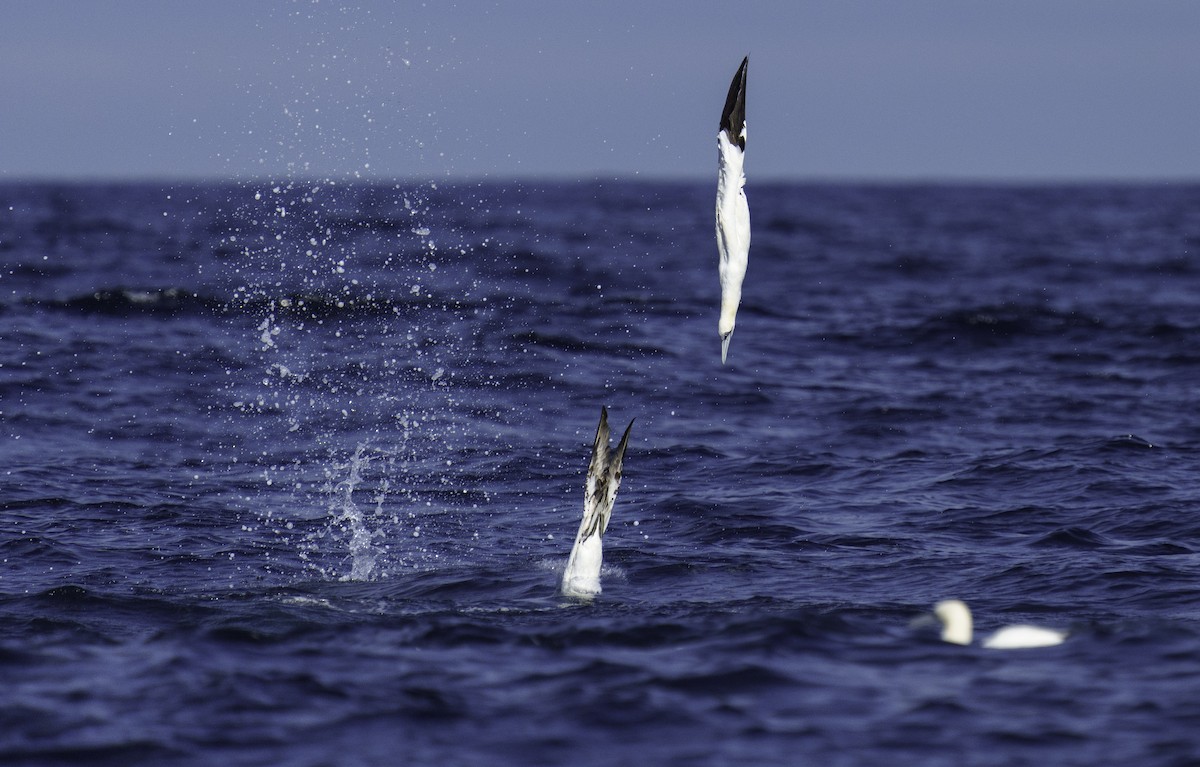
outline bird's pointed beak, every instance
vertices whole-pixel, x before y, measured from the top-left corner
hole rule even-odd
[[[732,330],[721,336],[721,353],[722,365],[726,364],[727,354],[733,331]]]

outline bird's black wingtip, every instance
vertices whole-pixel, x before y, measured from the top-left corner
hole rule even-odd
[[[745,118],[745,105],[748,59],[748,54],[743,60],[731,83],[722,115],[719,129],[727,134],[732,143],[737,143],[741,149],[745,150],[745,138],[744,134]]]

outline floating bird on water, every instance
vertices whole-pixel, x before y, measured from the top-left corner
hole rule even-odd
[[[562,578],[561,591],[565,596],[588,597],[601,593],[600,572],[602,561],[602,537],[608,524],[622,476],[622,463],[633,422],[627,427],[614,455],[609,457],[609,430],[606,407],[602,409],[586,480],[584,514]]]
[[[985,638],[981,643],[984,648],[995,649],[1021,649],[1054,646],[1062,643],[1068,632],[1029,625],[1011,625],[1002,628]],[[972,642],[973,626],[971,612],[965,603],[956,599],[939,601],[934,609],[934,614],[942,625],[941,637],[943,641],[961,645],[968,645]]]
[[[744,190],[745,178],[743,168],[744,153],[747,136],[745,112],[746,81],[748,60],[746,56],[732,80],[721,118],[717,140],[719,152],[718,165],[718,186],[716,202],[716,236],[719,253],[719,275],[721,287],[721,308],[719,322],[722,362],[725,363],[741,296],[741,287],[746,271],[751,237],[748,202]]]

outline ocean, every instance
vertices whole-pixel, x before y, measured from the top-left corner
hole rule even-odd
[[[754,242],[728,365],[721,366],[712,184],[619,181],[401,184],[288,179],[220,184],[3,182],[0,200],[0,764],[199,765],[1198,765],[1200,754],[1200,186],[1183,184],[1067,185],[749,183]],[[556,587],[581,515],[588,456],[602,405],[616,434],[635,421],[604,554],[603,593],[591,602],[561,598]],[[1022,621],[1070,630],[1061,646],[1005,652],[945,643],[919,619],[946,597],[968,602],[980,633]]]

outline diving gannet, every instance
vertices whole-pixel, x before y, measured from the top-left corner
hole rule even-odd
[[[725,364],[729,345],[741,296],[741,287],[746,272],[751,236],[748,202],[744,190],[745,179],[743,165],[747,133],[745,117],[746,80],[748,63],[748,55],[741,64],[731,83],[721,118],[717,140],[719,152],[718,161],[718,182],[716,204],[716,236],[719,253],[719,276],[721,287],[721,307],[718,327],[722,345],[721,350],[722,364]]]
[[[600,573],[603,555],[602,538],[608,524],[622,476],[622,463],[633,422],[626,429],[614,456],[610,460],[609,453],[610,430],[607,421],[607,410],[602,407],[586,481],[584,514],[562,578],[561,591],[563,595],[575,597],[591,597],[601,592]]]
[[[1017,649],[1045,647],[1061,644],[1067,636],[1067,632],[1058,630],[1028,625],[1012,625],[1001,628],[986,638],[980,643],[984,648],[995,649]],[[965,602],[955,599],[938,602],[934,609],[934,614],[942,625],[941,639],[946,642],[962,645],[968,645],[972,642],[973,626],[971,613]]]

